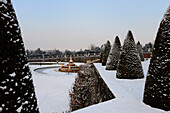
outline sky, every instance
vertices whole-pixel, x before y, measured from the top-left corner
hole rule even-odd
[[[135,38],[135,42],[140,41],[142,45],[143,45],[149,42],[154,42],[159,25],[161,21],[166,10],[170,4],[170,0],[12,0],[22,32],[24,42],[26,49],[33,50],[40,48],[44,50],[54,49],[65,50],[65,49],[72,50],[78,50],[88,48],[91,43],[97,46],[101,46],[103,44],[108,40],[113,44],[115,36],[119,36],[122,45],[128,31],[131,30]]]

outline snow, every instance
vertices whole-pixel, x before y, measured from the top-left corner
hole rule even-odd
[[[104,81],[105,81],[111,91],[112,91],[116,98],[111,100],[94,105],[72,112],[75,113],[170,113],[170,110],[169,112],[154,108],[151,107],[147,105],[142,102],[143,98],[144,86],[150,60],[148,60],[143,62],[142,63],[144,74],[145,75],[144,79],[136,79],[132,80],[122,79],[117,79],[116,76],[116,71],[109,71],[105,70],[105,66],[103,66],[99,63],[95,63],[95,65]],[[43,69],[35,71],[32,71],[36,68],[52,66],[56,66],[54,65],[41,65],[43,66],[35,65],[31,65],[30,67],[32,72],[35,88],[36,94],[38,101],[38,105],[40,109],[40,113],[61,113],[61,112],[69,110],[69,92],[75,80],[76,74],[72,74],[57,72],[54,71],[54,68]]]
[[[0,0],[0,2],[8,3],[7,2],[7,0]]]
[[[153,108],[147,105],[142,102],[143,99],[144,87],[146,76],[150,60],[149,60],[142,62],[143,69],[144,71],[144,75],[145,75],[144,79],[133,79],[135,80],[117,79],[116,76],[116,71],[107,71],[105,70],[105,66],[100,65],[102,64],[96,63],[95,65],[103,79],[106,83],[111,91],[112,91],[116,98],[105,102],[90,106],[90,107],[85,108],[72,112],[75,113],[170,113],[170,111],[168,112],[164,111],[159,109]]]
[[[35,88],[36,95],[38,103],[38,106],[40,110],[40,113],[61,113],[65,111],[69,110],[69,92],[71,88],[77,74],[75,73],[70,74],[66,73],[56,72],[54,70],[55,68],[42,69],[38,71],[32,71],[37,68],[51,66],[56,66],[54,65],[45,65],[41,66],[37,65],[30,65],[30,68],[32,72],[32,75]]]

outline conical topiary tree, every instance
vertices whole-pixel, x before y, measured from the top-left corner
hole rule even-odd
[[[137,47],[137,48],[140,58],[141,61],[144,61],[144,55],[143,51],[142,46],[138,40]]]
[[[140,59],[139,58],[139,57],[136,46],[133,36],[131,31],[129,31],[125,40],[124,43],[120,57],[117,67],[117,70],[116,77],[122,79],[132,79],[143,78],[144,76],[144,75]]]
[[[110,42],[108,40],[105,45],[103,47],[102,62],[102,66],[105,66],[107,61],[108,56],[111,48]]]
[[[22,40],[21,33],[17,19],[13,8],[10,0],[0,0],[0,112],[3,113],[39,113],[39,111],[37,107],[37,102],[34,90],[33,82],[26,58],[23,41]]]
[[[106,70],[116,70],[118,61],[120,56],[121,48],[121,44],[118,36],[116,36],[114,44],[113,44],[108,57],[106,65]]]
[[[100,55],[100,63],[102,63],[103,50],[105,45],[103,45],[101,46]]]
[[[165,110],[170,110],[170,5],[166,12],[163,19],[160,24],[156,38],[154,48],[152,53],[152,57],[150,63],[146,81],[145,85],[144,96],[144,100],[143,98],[144,103],[145,103],[153,107],[159,108]]]

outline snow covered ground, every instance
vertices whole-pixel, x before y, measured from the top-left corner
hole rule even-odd
[[[117,79],[116,76],[116,71],[107,71],[105,70],[105,66],[103,66],[99,63],[96,63],[95,65],[103,79],[116,97],[116,98],[109,101],[90,106],[90,107],[85,108],[72,112],[75,113],[170,113],[170,111],[168,112],[145,105],[142,101],[143,97],[144,87],[146,76],[149,64],[149,60],[142,63],[142,65],[144,70],[145,78],[143,79],[129,80],[121,79]],[[38,103],[40,109],[40,113],[61,113],[65,111],[69,110],[69,92],[71,88],[77,74],[72,74],[57,72],[54,71],[54,68],[44,69],[36,71],[32,71],[36,68],[49,66],[47,65],[40,66],[36,65],[31,65],[30,67],[32,72]],[[51,66],[56,66],[54,65],[48,65]]]
[[[145,77],[144,79],[129,80],[121,79],[117,79],[116,76],[116,71],[107,71],[105,70],[105,66],[101,66],[101,64],[100,63],[96,63],[95,65],[103,79],[106,83],[110,89],[116,97],[116,98],[109,101],[98,104],[85,108],[76,111],[73,113],[170,113],[170,110],[169,112],[154,108],[151,107],[147,105],[142,102],[143,97],[144,87],[146,76],[150,60],[149,62],[149,60],[142,63],[143,68]]]
[[[66,73],[56,72],[54,70],[55,68],[44,69],[36,71],[32,71],[36,68],[52,66],[56,66],[54,65],[45,65],[41,66],[37,65],[30,65],[30,68],[32,72],[33,79],[36,92],[37,100],[38,98],[38,105],[40,109],[40,113],[61,113],[64,111],[70,110],[69,109],[69,92],[75,80],[75,78],[77,74],[75,73],[70,74]]]

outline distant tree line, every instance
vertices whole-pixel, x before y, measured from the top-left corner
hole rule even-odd
[[[102,48],[98,47],[100,46],[96,46],[93,44],[91,44],[88,49],[83,50],[81,49],[78,51],[72,51],[67,49],[64,51],[60,51],[59,49],[49,50],[43,50],[39,48],[35,50],[26,50],[26,54],[28,58],[37,58],[42,57],[40,58],[47,57],[60,57],[58,58],[62,57],[77,56],[85,56],[96,55],[100,55],[100,52]],[[146,44],[142,47],[144,53],[150,52],[148,53],[151,53],[152,52],[153,44],[150,42]]]
[[[153,47],[153,43],[150,42],[146,44],[141,48],[143,48],[143,52],[152,52]]]
[[[58,58],[62,57],[77,56],[86,56],[95,55],[99,55],[100,51],[100,47],[96,46],[93,44],[92,43],[89,47],[89,49],[85,49],[85,50],[80,49],[79,51],[73,51],[66,49],[65,51],[55,50],[57,49],[51,50],[43,50],[39,48],[35,50],[26,50],[26,54],[28,58],[44,57],[60,57]]]

